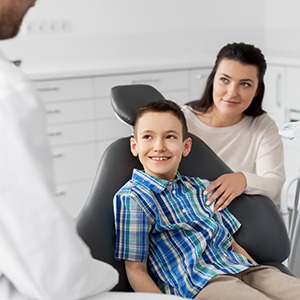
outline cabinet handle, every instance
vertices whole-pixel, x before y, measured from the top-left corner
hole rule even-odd
[[[63,132],[57,131],[59,132],[50,132],[49,131],[48,136],[52,137],[56,136],[60,136],[63,135]]]
[[[277,107],[281,107],[281,80],[282,78],[281,73],[279,73],[277,74],[276,83],[276,103]]]
[[[49,114],[60,114],[61,112],[61,110],[59,109],[55,109],[51,110],[46,110],[46,113]]]
[[[53,154],[53,158],[55,159],[59,158],[63,158],[64,156],[64,154],[62,153],[56,153],[58,154]]]
[[[66,195],[66,192],[64,191],[59,191],[55,193],[55,197],[61,197]]]
[[[56,92],[60,90],[60,88],[58,87],[46,87],[42,88],[38,88],[38,91],[43,92]]]
[[[199,73],[195,75],[195,76],[197,80],[201,80],[205,77],[204,76],[203,74],[199,74]]]
[[[154,78],[156,79],[147,79],[141,80],[143,79],[139,80],[132,80],[131,83],[134,84],[149,83],[153,83],[151,84],[155,83],[159,83],[162,81],[158,78]]]

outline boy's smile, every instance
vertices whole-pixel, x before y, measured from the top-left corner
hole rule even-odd
[[[190,138],[183,140],[182,126],[180,122],[174,114],[170,112],[146,112],[139,120],[136,126],[135,137],[131,139],[131,150],[134,156],[138,156],[140,161],[142,164],[146,173],[153,176],[166,180],[173,180],[177,173],[179,164],[181,160],[182,156],[186,156],[190,152],[191,144],[191,140]]]

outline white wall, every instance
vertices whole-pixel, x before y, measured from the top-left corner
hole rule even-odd
[[[280,56],[293,57],[300,58],[300,2],[297,0],[266,0],[265,5],[265,51],[269,53],[272,56]]]
[[[25,65],[60,63],[64,61],[72,62],[98,60],[152,59],[158,56],[167,59],[174,57],[200,57],[207,54],[214,56],[221,46],[231,41],[243,41],[255,44],[262,48],[264,40],[264,0],[252,0],[251,2],[243,0],[215,0],[211,1],[195,0],[56,0],[37,1],[36,5],[25,18],[21,34],[16,39],[1,42],[0,47],[10,59],[23,59]],[[67,33],[29,33],[28,26],[55,20],[59,21],[64,20],[68,21],[69,28]]]

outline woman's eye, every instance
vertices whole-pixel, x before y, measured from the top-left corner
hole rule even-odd
[[[241,85],[243,87],[249,87],[252,85],[247,82],[242,82]]]
[[[227,78],[223,77],[222,78],[221,76],[220,81],[224,83],[228,83],[229,81]]]

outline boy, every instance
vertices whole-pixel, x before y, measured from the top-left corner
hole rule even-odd
[[[129,281],[135,291],[174,294],[187,298],[206,299],[257,299],[300,299],[300,280],[286,275],[274,268],[257,265],[245,250],[235,242],[232,236],[238,229],[240,224],[228,210],[215,211],[213,207],[206,204],[208,196],[203,193],[209,182],[205,180],[179,175],[178,169],[182,156],[187,156],[191,150],[192,140],[188,136],[185,118],[179,106],[172,101],[163,100],[152,102],[138,110],[134,128],[134,136],[130,141],[131,153],[138,157],[145,171],[134,170],[132,177],[116,194],[114,200],[116,235],[115,258],[124,260]],[[148,272],[148,267],[151,272],[152,278]]]

